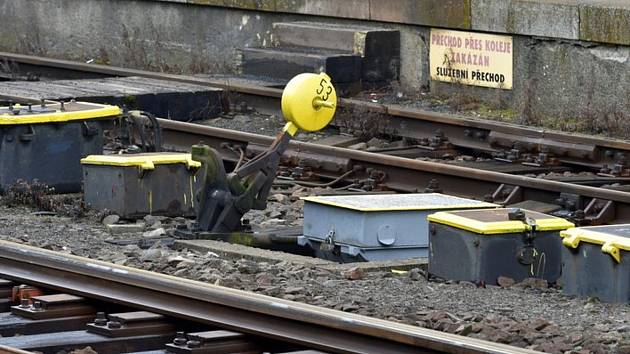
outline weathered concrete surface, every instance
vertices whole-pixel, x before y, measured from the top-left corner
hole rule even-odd
[[[269,39],[272,23],[296,18],[286,15],[260,16],[253,12],[222,8],[214,8],[150,1],[39,0],[19,1],[2,0],[0,4],[0,12],[10,21],[5,21],[0,32],[1,46],[4,50],[81,60],[93,60],[98,63],[147,68],[160,71],[182,72],[229,71],[234,68],[234,62],[239,47],[264,45]]]
[[[501,0],[472,0],[472,29],[476,30],[496,32],[570,39],[579,39],[580,14],[578,4],[571,0],[515,0],[511,1]]]
[[[362,262],[341,264],[327,260],[292,254],[282,252],[266,250],[252,247],[218,241],[208,240],[177,240],[174,244],[174,248],[179,249],[189,249],[204,253],[213,252],[224,258],[240,259],[242,258],[260,262],[278,263],[283,262],[326,269],[331,271],[342,272],[355,268],[359,268],[367,272],[376,271],[385,271],[393,269],[398,270],[407,270],[415,268],[426,268],[428,262],[428,258],[419,258],[387,261],[371,262]]]
[[[0,50],[46,56],[115,65],[178,73],[237,72],[241,59],[240,48],[270,45],[272,39],[273,23],[310,20],[319,20],[330,23],[340,23],[336,19],[240,10],[223,7],[210,7],[160,1],[139,1],[117,0],[107,2],[95,0],[36,0],[20,1],[0,0],[0,10],[8,19],[0,29]],[[401,30],[402,52],[408,54],[401,58],[400,77],[402,87],[411,90],[428,83],[425,72],[427,49],[423,42],[427,32],[425,28],[384,23],[383,27]],[[366,22],[344,21],[352,25],[366,25]],[[27,19],[23,13],[31,13]]]
[[[346,0],[342,1],[330,0],[151,0],[159,2],[184,3],[229,8],[298,14],[377,21],[458,29],[472,29],[512,34],[533,35],[554,38],[575,39],[625,45],[630,43],[630,4],[625,0],[387,0]]]
[[[428,59],[429,53],[430,29],[423,27],[409,27],[405,26],[401,31],[401,42],[400,83],[403,90],[410,92],[416,92],[421,88],[427,88],[429,84],[429,63]]]
[[[625,129],[630,97],[627,86],[629,69],[628,47],[611,45],[600,42],[622,42],[630,35],[627,14],[630,6],[619,0],[538,0],[470,0],[471,26],[475,29],[493,32],[511,31],[523,34],[514,36],[514,90],[506,91],[430,82],[428,72],[428,43],[430,27],[402,23],[413,19],[387,17],[386,13],[414,16],[420,22],[422,6],[411,8],[402,0],[397,11],[393,11],[392,2],[372,2],[370,16],[381,16],[386,23],[301,15],[282,12],[241,10],[220,5],[212,6],[193,5],[163,0],[144,1],[124,0],[26,0],[20,1],[0,0],[0,12],[5,20],[0,28],[0,50],[78,60],[164,71],[194,73],[233,72],[240,53],[239,48],[269,45],[272,41],[273,22],[312,21],[335,24],[380,26],[400,30],[400,85],[403,90],[415,93],[422,87],[430,87],[433,92],[460,96],[491,108],[500,107],[511,112],[514,117],[522,116],[521,122],[542,124],[572,130],[588,126],[597,131]],[[580,36],[591,32],[594,42],[579,41]],[[333,6],[325,1],[307,2],[313,6]],[[356,17],[362,17],[363,8],[359,6]],[[254,1],[250,5],[262,6],[265,2]],[[342,6],[347,2],[337,1],[334,6]],[[439,12],[432,12],[434,18],[439,18]],[[429,4],[423,0],[417,0],[419,4]],[[379,5],[383,12],[375,12]]]
[[[304,72],[317,72],[324,71],[337,83],[359,83],[361,79],[361,57],[353,54],[340,53],[336,54],[302,50],[279,50],[275,48],[247,48],[243,50],[243,74],[259,76],[268,76],[288,80],[297,75]]]
[[[363,0],[345,0],[341,1],[337,0],[275,0],[276,11],[281,12],[285,12],[301,14],[314,14],[320,16],[326,16],[347,18],[360,19],[370,19],[370,2]]]
[[[150,112],[159,117],[183,121],[192,121],[217,117],[222,113],[222,90],[218,88],[138,77],[117,77],[113,78],[42,81],[14,81],[0,82],[0,97],[19,97],[37,100],[44,99],[59,101],[68,101],[73,100],[117,105],[129,109],[137,109]]]
[[[545,126],[556,125],[557,128],[570,131],[589,131],[608,135],[612,134],[630,138],[630,60],[630,47],[606,46],[584,47],[568,43],[540,42],[533,44],[529,74],[522,91],[521,100],[521,111],[526,114],[526,122]]]
[[[291,51],[295,48],[321,51],[327,54],[341,53],[354,54],[360,56],[361,76],[363,83],[387,83],[398,80],[400,63],[400,31],[379,27],[353,26],[328,23],[300,22],[291,22],[289,23],[274,23],[273,35],[275,44],[278,50]],[[329,72],[334,81],[336,77]],[[246,49],[243,52],[245,60]],[[352,71],[347,69],[343,71]]]
[[[219,241],[209,240],[178,240],[173,244],[176,249],[186,248],[204,253],[211,252],[215,253],[222,257],[229,258],[243,258],[256,261],[263,261],[272,263],[285,262],[307,265],[333,265],[333,262],[321,259],[291,254],[275,251],[266,250],[247,246]]]
[[[552,41],[519,36],[514,38],[514,89],[509,91],[469,86],[461,86],[431,81],[431,91],[445,97],[457,97],[464,104],[471,102],[479,104],[489,109],[501,109],[514,118],[517,123],[571,131],[589,132],[630,138],[630,60],[630,47],[600,45],[584,45],[576,42],[560,41]]]
[[[609,0],[607,1],[600,1],[595,4],[585,5],[580,8],[580,39],[590,41],[619,44],[630,45],[630,2],[623,0]]]
[[[436,26],[461,29],[470,29],[470,0],[425,0],[421,1],[415,0],[389,0],[387,1],[371,1],[370,6],[371,20],[388,22],[392,22],[430,26]]]

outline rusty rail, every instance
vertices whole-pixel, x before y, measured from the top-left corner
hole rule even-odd
[[[614,213],[608,213],[603,221],[609,223],[630,222],[630,193],[621,191],[573,184],[444,164],[382,155],[373,153],[301,142],[291,142],[291,148],[284,155],[296,159],[311,159],[313,168],[323,173],[336,174],[342,173],[356,166],[362,167],[351,178],[364,178],[368,169],[384,172],[386,177],[383,183],[389,189],[407,192],[422,191],[430,185],[432,181],[437,181],[442,191],[449,194],[478,199],[487,199],[491,196],[495,202],[510,204],[527,200],[553,204],[563,197],[575,197],[578,209],[582,207],[588,212],[590,203],[611,202],[614,206]],[[273,141],[272,137],[168,120],[160,120],[166,148],[187,152],[191,145],[202,141],[211,145],[221,153],[225,160],[233,160],[238,158],[228,146],[268,145]],[[296,160],[284,162],[295,164]],[[598,224],[598,219],[589,221]]]
[[[442,165],[419,161],[382,157],[355,151],[297,144],[300,154],[292,153],[295,158],[307,151],[315,155],[309,158],[314,161],[323,160],[324,170],[342,169],[338,161],[331,161],[331,154],[345,157],[349,164],[360,164],[364,169],[371,168],[386,172],[388,188],[406,191],[423,190],[433,179],[439,182],[442,190],[452,194],[493,200],[506,205],[530,200],[553,204],[569,205],[567,212],[577,212],[576,219],[580,224],[597,224],[617,222],[630,222],[630,206],[627,193],[619,191],[593,188],[459,167]],[[339,105],[385,114],[392,118],[393,127],[405,127],[399,131],[412,137],[424,137],[433,135],[436,130],[441,130],[453,145],[476,150],[489,151],[510,148],[517,141],[525,151],[535,152],[545,150],[557,156],[561,162],[597,169],[606,165],[622,163],[621,167],[625,172],[630,170],[626,164],[626,157],[630,150],[630,145],[627,141],[558,132],[512,125],[504,123],[441,114],[392,105],[385,105],[342,98]],[[252,101],[257,108],[263,106],[277,108],[281,90],[251,85],[235,84],[224,81],[191,76],[177,75],[85,63],[0,52],[0,58],[41,70],[59,70],[77,75],[136,76],[221,87],[239,94],[241,99]],[[205,139],[213,141],[218,148],[218,141],[232,137],[234,143],[246,146],[248,142],[269,143],[267,138],[205,129],[198,126],[177,128],[169,122],[171,129],[170,134],[171,144],[177,139],[190,143]],[[226,158],[230,158],[230,152],[223,149]]]
[[[273,339],[302,345],[316,349],[340,353],[535,353],[532,351],[358,315],[332,310],[165,275],[140,270],[0,240],[0,277],[100,300],[138,308],[161,314]]]
[[[425,138],[433,136],[437,130],[442,131],[452,144],[459,147],[490,152],[511,149],[516,141],[524,152],[536,153],[544,150],[555,155],[563,162],[596,169],[608,164],[613,164],[621,160],[630,153],[630,143],[624,140],[567,133],[539,128],[532,128],[506,123],[427,111],[396,105],[382,104],[350,99],[340,99],[339,107],[383,114],[389,118],[389,126],[397,131],[399,135],[414,138]],[[85,74],[105,76],[136,76],[223,88],[239,95],[240,100],[249,101],[254,106],[279,107],[278,100],[283,92],[279,89],[245,84],[237,84],[223,80],[184,75],[179,75],[110,66],[10,53],[0,51],[0,58],[32,69],[65,71],[77,75]],[[7,97],[16,100],[29,98]],[[33,97],[32,100],[38,101],[40,97]]]

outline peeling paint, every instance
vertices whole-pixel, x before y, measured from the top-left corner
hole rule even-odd
[[[367,32],[355,32],[354,37],[353,53],[363,56],[365,55],[365,46],[367,34]]]
[[[590,53],[594,56],[600,59],[604,60],[608,60],[623,64],[628,62],[630,58],[630,51],[626,48],[597,47],[589,49]]]

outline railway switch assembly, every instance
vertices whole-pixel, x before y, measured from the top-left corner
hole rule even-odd
[[[190,227],[175,230],[175,237],[188,238],[200,238],[205,233],[227,233],[241,231],[243,227],[241,221],[244,214],[253,209],[262,210],[266,208],[268,196],[277,172],[281,157],[292,139],[300,129],[309,132],[317,131],[326,127],[334,117],[337,103],[337,95],[330,78],[325,73],[317,74],[304,73],[295,77],[287,84],[282,97],[282,112],[287,123],[267,150],[246,162],[240,161],[232,172],[226,173],[222,160],[218,152],[206,145],[195,145],[192,149],[192,159],[201,163],[201,168],[198,177],[201,181],[197,195],[198,209],[196,222]]]

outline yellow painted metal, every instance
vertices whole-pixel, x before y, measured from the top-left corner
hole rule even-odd
[[[38,124],[48,123],[65,122],[79,120],[84,120],[114,117],[121,115],[123,110],[116,106],[82,102],[76,102],[87,109],[72,111],[62,111],[58,109],[53,112],[48,113],[24,114],[14,115],[10,113],[0,114],[0,125]],[[49,108],[53,107],[55,105],[50,105]],[[13,107],[18,108],[18,106]]]
[[[337,94],[329,76],[324,73],[317,74],[309,73],[304,73],[296,76],[288,83],[284,90],[282,98],[282,111],[286,120],[302,130],[310,132],[319,131],[328,125],[333,118],[336,111],[337,101]]]
[[[285,132],[292,136],[295,136],[299,128],[293,123],[291,122],[287,122],[284,127],[283,130],[283,132]]]
[[[509,221],[485,222],[461,216],[447,212],[439,212],[426,217],[429,221],[473,232],[478,234],[489,235],[526,232],[531,231],[531,227],[521,221]],[[558,231],[567,229],[576,226],[563,218],[550,217],[546,219],[536,219],[536,231]]]
[[[630,238],[594,231],[587,228],[581,228],[572,228],[561,232],[560,235],[563,239],[562,242],[566,247],[575,248],[579,246],[580,242],[584,242],[598,245],[602,245],[602,252],[611,255],[618,264],[621,260],[621,250],[630,252]]]
[[[192,155],[187,153],[148,153],[144,154],[122,155],[90,155],[81,160],[81,164],[88,165],[118,166],[127,167],[137,167],[142,170],[153,170],[155,165],[172,164],[185,164],[187,168],[199,168],[201,163],[192,159]]]

